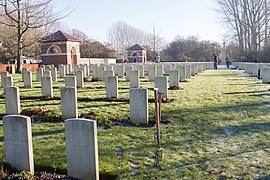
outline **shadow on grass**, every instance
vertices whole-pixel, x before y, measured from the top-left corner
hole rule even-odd
[[[264,93],[266,94],[260,94],[258,95],[260,96],[264,95],[267,94],[265,95],[270,95],[270,91],[268,90],[261,90],[259,91],[246,91],[238,92],[234,92],[222,93],[225,94],[229,95],[242,94],[253,94],[258,93],[269,92],[269,94]],[[257,97],[257,94],[256,95]]]
[[[186,126],[190,126],[191,122],[193,124],[192,127],[199,132],[205,132],[210,133],[215,135],[219,135],[236,136],[244,132],[252,132],[250,133],[261,131],[270,131],[270,122],[255,121],[256,117],[268,115],[269,114],[268,107],[270,104],[269,102],[255,102],[253,103],[245,103],[233,106],[224,106],[208,107],[188,109],[189,108],[183,108],[176,110],[164,111],[163,113],[171,114],[173,116],[177,116],[174,122],[181,124],[182,127]],[[237,117],[238,113],[240,116],[242,111],[248,111],[252,111],[246,116],[253,122],[241,124],[243,118]],[[239,121],[238,125],[229,125],[221,127],[218,122],[235,121]],[[217,113],[224,113],[224,116],[220,115],[217,116]],[[230,116],[232,112],[236,115]],[[189,119],[187,121],[186,115]],[[206,138],[205,136],[200,139]]]
[[[32,135],[33,137],[38,136],[46,136],[55,134],[64,133],[65,131],[64,127],[63,129],[51,130],[37,132],[33,132]]]

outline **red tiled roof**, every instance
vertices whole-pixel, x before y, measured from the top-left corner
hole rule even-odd
[[[81,41],[81,40],[67,33],[63,32],[60,30],[58,31],[53,33],[38,40],[40,42],[58,42],[69,41],[73,41],[77,42]]]
[[[128,50],[147,50],[145,48],[137,44],[136,44],[132,46],[127,49]]]

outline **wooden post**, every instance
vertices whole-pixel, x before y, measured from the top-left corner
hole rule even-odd
[[[161,146],[160,143],[160,114],[159,107],[159,103],[158,90],[159,92],[158,88],[154,88],[154,92],[155,104],[155,112],[156,122],[157,136],[158,148],[162,147]]]

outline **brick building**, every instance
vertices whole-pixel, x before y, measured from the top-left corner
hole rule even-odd
[[[141,63],[145,63],[147,61],[146,48],[143,47],[137,44],[134,45],[127,49],[128,61],[128,62],[133,63],[139,62]]]
[[[38,40],[38,41],[42,43],[42,50],[41,57],[42,63],[47,65],[54,64],[57,68],[59,64],[71,64],[72,70],[74,66],[74,64],[80,64],[80,39],[77,38],[67,33],[65,33],[60,30],[56,32],[42,38]]]

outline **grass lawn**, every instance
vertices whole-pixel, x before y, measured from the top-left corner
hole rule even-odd
[[[164,149],[164,155],[158,167],[154,167],[155,153],[157,146],[154,136],[155,132],[155,127],[114,126],[110,129],[98,129],[99,169],[101,179],[152,179],[156,178],[161,179],[243,179],[270,178],[270,96],[269,85],[263,84],[256,77],[251,77],[242,71],[236,70],[208,70],[180,84],[183,90],[169,90],[169,98],[176,101],[162,104],[162,113],[172,116],[173,123],[161,124],[161,144]],[[64,123],[32,123],[35,170],[62,174],[66,174],[66,166]],[[78,102],[79,113],[95,112],[101,119],[128,119],[129,113],[129,104],[125,102]],[[105,87],[104,82],[86,82],[86,88],[78,89],[78,97],[105,98]],[[43,101],[35,100],[21,100],[21,108],[45,106],[60,113],[60,100]],[[21,96],[41,96],[41,86],[40,82],[34,82],[34,88],[30,89],[22,88],[21,75],[12,75],[14,79],[14,85],[20,87]],[[129,83],[120,77],[119,82],[119,98],[129,98]],[[2,120],[0,123],[0,163],[5,163]],[[54,96],[60,97],[60,87],[64,86],[64,80],[59,78],[58,82],[54,82]],[[141,83],[143,87],[153,88],[155,84],[147,82],[147,78],[143,78]],[[149,103],[150,120],[154,120],[154,103]],[[0,114],[5,113],[4,99],[0,99]],[[149,91],[149,98],[153,98],[153,91]]]

